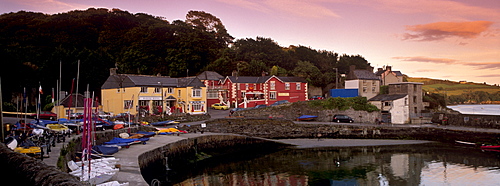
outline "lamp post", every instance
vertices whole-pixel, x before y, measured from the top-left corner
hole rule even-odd
[[[335,89],[338,89],[338,68],[332,68],[335,69],[335,74],[336,72],[335,77],[336,75],[335,82],[336,80]]]
[[[160,90],[161,96],[161,101],[160,99],[161,103],[161,109],[162,109],[160,113],[161,118],[163,118],[164,103],[163,94],[163,87],[162,82],[158,82],[159,85],[160,83],[160,87],[161,91]]]

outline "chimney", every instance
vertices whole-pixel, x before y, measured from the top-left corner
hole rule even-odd
[[[378,68],[377,72],[378,71],[383,71],[383,68]]]
[[[268,72],[262,71],[261,75],[264,76],[268,75],[267,74],[267,73]]]
[[[110,68],[110,75],[117,75],[116,70],[117,72],[117,68]]]
[[[349,68],[350,72],[353,72],[356,68],[356,66],[354,65],[350,65]]]
[[[392,67],[390,66],[386,66],[386,70],[388,71],[392,71]]]
[[[232,72],[232,76],[238,76],[238,74],[236,70],[233,70]]]
[[[368,66],[366,70],[367,70],[371,72],[373,72],[374,67],[370,66]]]

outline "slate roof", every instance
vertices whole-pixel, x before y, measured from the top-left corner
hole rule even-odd
[[[198,79],[203,80],[219,80],[224,78],[223,76],[216,72],[212,71],[205,71],[203,72],[197,76]]]
[[[234,83],[266,83],[272,76],[228,76],[229,79]],[[284,82],[300,82],[304,83],[308,82],[303,78],[301,77],[297,77],[277,76],[277,78]]]
[[[380,70],[376,72],[375,75],[377,76],[381,76],[386,70]],[[393,73],[397,76],[403,76],[403,74],[399,71],[390,71]]]
[[[138,87],[142,86],[153,87],[183,87],[190,86],[201,87],[205,87],[198,78],[194,77],[186,78],[172,78],[168,76],[154,76],[142,75],[120,74],[115,75],[110,75],[103,85],[102,84],[101,89],[108,89],[117,88],[124,87],[122,88],[131,87]]]
[[[206,86],[201,82],[201,80],[196,77],[188,77],[184,78],[177,78],[178,80],[178,86],[176,87],[193,87],[197,88],[204,87]]]
[[[64,105],[66,107],[70,106],[73,107],[77,106],[79,107],[83,107],[84,105],[84,99],[85,99],[84,95],[83,95],[79,93],[73,93],[71,96],[69,95],[60,100],[60,105]],[[93,105],[98,105],[97,102],[94,102]],[[71,105],[70,103],[71,101]]]
[[[379,95],[378,95],[368,100],[369,101],[391,101],[403,98],[408,95],[406,94],[381,94]]]
[[[352,75],[351,73],[348,80],[360,79],[363,80],[379,80],[379,79],[374,73],[367,70],[354,70]]]

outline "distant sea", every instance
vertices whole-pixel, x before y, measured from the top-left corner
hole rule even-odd
[[[459,112],[463,114],[468,114],[487,115],[500,115],[500,104],[479,104],[475,105],[460,105],[446,106],[449,108]]]

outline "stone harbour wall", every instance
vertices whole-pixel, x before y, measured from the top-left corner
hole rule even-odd
[[[252,109],[237,111],[232,115],[236,117],[240,116],[248,118],[271,118],[291,120],[296,120],[297,117],[304,115],[311,115],[318,116],[314,121],[327,122],[332,121],[334,115],[339,114],[350,116],[357,123],[375,123],[375,118],[381,118],[381,113],[377,112],[357,111],[353,109],[349,109],[344,111],[338,110],[316,109],[311,107],[305,103],[290,103],[276,106],[257,109]]]
[[[316,138],[320,136],[323,138],[343,138],[366,139],[397,139],[426,140],[448,142],[453,142],[456,140],[489,143],[500,143],[500,134],[475,131],[452,130],[444,128],[420,127],[409,127],[397,125],[341,125],[333,123],[331,124],[297,124],[289,120],[275,119],[231,119],[228,118],[224,119],[217,119],[206,122],[206,127],[201,127],[201,125],[196,125],[188,127],[182,127],[181,129],[192,131],[199,131],[219,133],[230,133],[272,139],[301,138]]]
[[[39,160],[19,153],[15,153],[4,144],[0,142],[0,178],[2,178],[2,183],[9,185],[38,185],[43,186],[58,185],[77,186],[84,185],[78,178],[73,176],[68,173],[62,172],[58,169],[56,167],[47,165]]]
[[[500,129],[500,115],[477,115],[469,114],[449,113],[435,113],[432,118],[432,122],[434,123],[438,123],[444,125],[462,126],[466,127],[481,128],[489,128]]]

